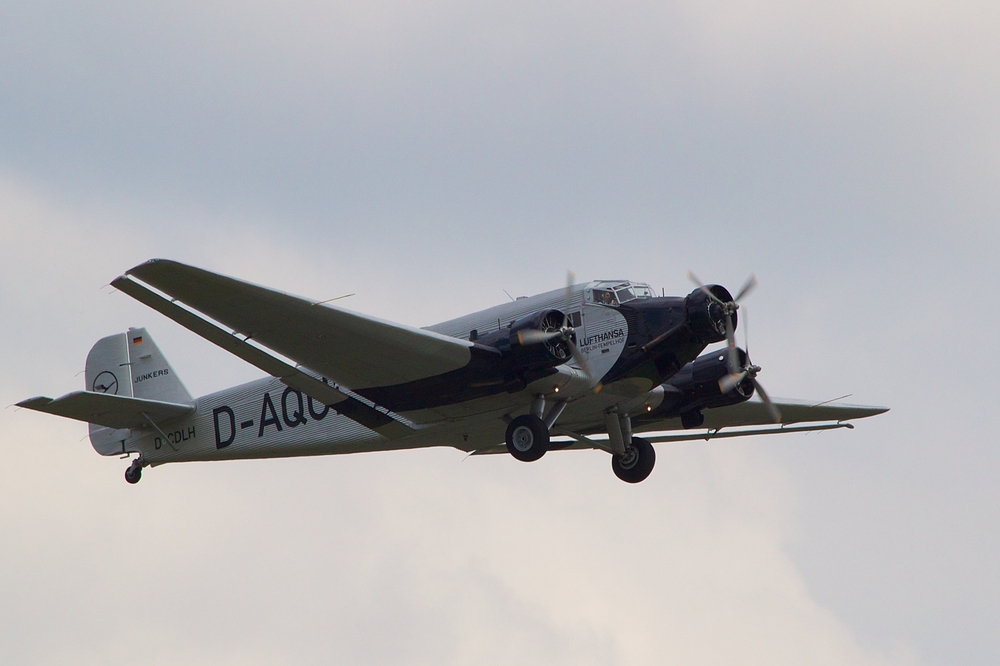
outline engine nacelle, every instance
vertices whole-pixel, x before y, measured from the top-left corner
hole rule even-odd
[[[569,325],[568,316],[556,309],[546,309],[514,321],[509,330],[509,351],[515,365],[525,370],[532,371],[557,366],[569,360],[572,356],[571,348],[563,337],[555,337],[547,341],[523,345],[517,333],[529,331],[538,331],[551,332],[558,331]],[[570,338],[576,343],[575,333],[570,333]]]
[[[572,353],[570,346],[561,335],[544,341],[530,341],[526,336],[523,343],[519,333],[536,332],[557,332],[570,325],[568,319],[564,313],[556,309],[547,309],[533,313],[515,321],[507,328],[489,333],[478,338],[476,343],[494,347],[502,353],[504,372],[513,387],[551,373],[553,368],[571,359]],[[575,345],[576,339],[574,332],[568,333]]]
[[[664,395],[661,404],[647,415],[651,418],[674,418],[695,410],[727,406],[740,403],[750,399],[754,392],[754,384],[747,378],[727,393],[723,393],[718,382],[730,372],[727,351],[723,349],[700,356],[694,361],[686,365],[664,385]],[[740,367],[747,365],[747,354],[741,349],[737,348]]]
[[[685,298],[684,305],[685,317],[691,330],[697,335],[700,341],[706,344],[722,341],[726,339],[726,315],[723,306],[711,298],[699,288],[693,291]],[[731,301],[732,297],[728,290],[719,285],[708,285],[707,289],[722,302],[727,303]],[[734,332],[737,325],[737,313],[733,311],[731,315]]]

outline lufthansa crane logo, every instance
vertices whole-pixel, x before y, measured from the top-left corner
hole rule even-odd
[[[117,394],[119,385],[117,378],[114,374],[108,371],[103,371],[94,380],[92,388],[93,392],[99,392],[109,394]]]

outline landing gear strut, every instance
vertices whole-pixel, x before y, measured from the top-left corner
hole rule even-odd
[[[627,447],[623,454],[613,454],[612,459],[612,467],[615,474],[618,478],[628,483],[638,483],[646,479],[653,469],[655,462],[655,451],[651,443],[644,439],[633,436],[631,440],[631,445]]]
[[[550,437],[548,425],[540,417],[534,414],[527,414],[516,417],[509,422],[506,434],[506,446],[511,455],[522,462],[531,462],[540,459],[548,449]]]
[[[137,484],[141,478],[141,472],[144,465],[140,458],[136,458],[126,470],[124,474],[126,481],[130,484]]]

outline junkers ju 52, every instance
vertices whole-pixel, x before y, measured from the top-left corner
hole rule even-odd
[[[423,329],[397,324],[172,261],[155,259],[129,270],[111,285],[267,373],[269,377],[194,399],[145,329],[136,328],[98,340],[86,360],[86,388],[56,399],[37,397],[17,403],[22,407],[88,422],[92,445],[103,456],[135,455],[124,476],[129,483],[137,483],[144,467],[176,462],[323,455],[450,445],[475,455],[507,453],[526,463],[557,450],[600,449],[609,453],[614,474],[630,484],[645,480],[655,465],[654,443],[853,427],[848,421],[883,413],[885,408],[771,400],[756,378],[760,369],[735,342],[740,300],[757,284],[752,277],[735,296],[722,286],[701,284],[685,297],[659,297],[645,284],[623,280],[589,282],[521,299]],[[707,346],[723,342],[727,346],[705,354]]]

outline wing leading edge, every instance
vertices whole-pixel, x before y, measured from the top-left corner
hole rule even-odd
[[[111,284],[134,278],[158,290],[171,298],[270,349],[353,390],[406,383],[456,370],[468,364],[471,358],[470,342],[348,311],[169,260],[153,259],[130,270]]]
[[[775,400],[774,404],[780,410],[782,426],[811,422],[841,422],[874,416],[890,410],[885,407],[838,404],[823,404],[819,405],[789,400]],[[702,427],[712,430],[735,427],[773,425],[773,419],[766,405],[755,400],[750,400],[742,403],[718,408],[704,410],[704,423]],[[680,419],[669,419],[647,424],[637,419],[641,425],[636,427],[636,431],[656,431],[682,429]]]

